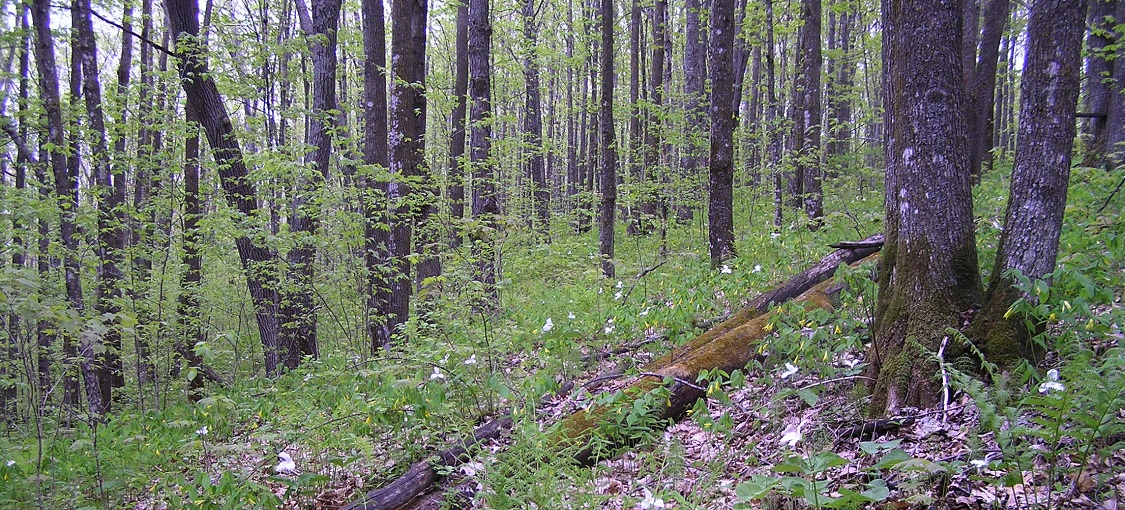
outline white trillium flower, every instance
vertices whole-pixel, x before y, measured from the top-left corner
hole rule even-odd
[[[785,379],[797,373],[799,368],[788,362],[785,362],[785,369],[780,375],[781,379]]]
[[[10,467],[15,466],[16,462],[17,461],[12,460],[8,460],[6,463],[6,467]]]
[[[1048,379],[1039,386],[1039,392],[1042,394],[1046,394],[1053,391],[1065,391],[1065,386],[1059,382],[1059,374],[1057,369],[1052,369],[1047,372],[1046,379]]]
[[[446,376],[441,372],[440,368],[435,366],[432,373],[429,378],[430,380],[445,379]]]
[[[720,269],[720,273],[723,274],[731,274],[732,270],[729,266],[724,264]]]
[[[623,287],[623,282],[619,280],[615,285],[615,288],[618,289],[622,289]]]
[[[773,238],[777,238],[781,236],[782,235],[778,232],[771,232],[770,237]]]
[[[779,440],[779,443],[785,444],[790,448],[792,448],[803,439],[803,435],[801,431],[801,427],[803,424],[803,420],[799,420],[796,424],[789,426]]]
[[[970,461],[970,464],[978,469],[982,469],[988,466],[989,462],[987,460],[979,459],[974,459]]]
[[[552,330],[554,326],[551,318],[547,318],[545,323],[542,327],[541,329],[543,333],[546,333]]]
[[[614,300],[618,300],[622,299],[623,295],[622,291],[617,291],[614,296]]]
[[[638,314],[640,316],[644,316],[648,315],[649,311],[650,311],[650,307],[646,307],[643,311]]]
[[[468,359],[464,361],[465,366],[466,365],[474,365],[478,362],[474,353]]]
[[[604,327],[604,333],[607,334],[607,335],[612,333],[615,329],[615,327],[611,325]]]
[[[663,498],[655,497],[648,488],[643,488],[644,495],[644,499],[639,503],[637,508],[643,510],[660,509],[667,508]]]
[[[762,271],[762,269],[761,265],[755,265],[752,271],[753,273],[757,273]]]
[[[281,451],[278,455],[278,464],[273,468],[276,473],[288,475],[296,475],[297,473],[295,462],[294,462],[289,454]]]
[[[576,318],[575,314],[573,312],[569,312],[568,315],[568,319],[572,320]]]
[[[196,430],[195,434],[202,436],[206,436],[208,433],[208,428],[206,425],[201,428]]]

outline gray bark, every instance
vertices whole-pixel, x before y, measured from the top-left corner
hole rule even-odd
[[[735,256],[733,217],[733,138],[734,120],[732,92],[733,88],[734,0],[713,0],[711,15],[711,43],[710,56],[712,95],[710,110],[711,124],[708,225],[709,229],[709,251],[712,268]]]

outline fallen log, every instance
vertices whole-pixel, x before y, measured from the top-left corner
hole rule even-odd
[[[662,409],[654,410],[659,420],[678,418],[705,394],[703,387],[693,384],[700,371],[718,368],[726,372],[743,368],[756,354],[755,343],[766,335],[765,325],[774,312],[768,312],[770,308],[795,298],[806,308],[831,308],[830,295],[842,288],[841,284],[825,281],[833,275],[840,264],[854,264],[872,256],[881,248],[882,238],[881,234],[832,252],[816,264],[769,291],[758,296],[748,306],[702,335],[642,367],[643,376],[623,390],[627,398],[637,398],[662,385],[665,379],[672,380],[669,396]],[[406,505],[441,478],[434,468],[438,466],[453,467],[467,460],[468,448],[482,440],[499,435],[502,430],[511,427],[511,417],[505,416],[478,428],[473,437],[461,444],[415,464],[403,475],[385,487],[368,492],[361,500],[346,506],[344,510],[390,510]],[[551,438],[552,446],[559,449],[577,447],[574,458],[583,464],[590,461],[593,450],[590,440],[606,409],[595,407],[575,412],[557,425]],[[506,420],[503,426],[493,424]]]

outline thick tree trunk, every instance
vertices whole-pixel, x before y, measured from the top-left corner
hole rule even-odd
[[[1035,302],[1037,296],[1023,295],[1012,286],[1017,282],[1008,273],[1016,269],[1032,281],[1044,279],[1055,267],[1066,199],[1073,141],[1075,134],[1075,110],[1080,85],[1081,47],[1085,1],[1037,0],[1032,4],[1028,33],[1028,47],[1021,87],[1021,107],[1017,148],[1003,233],[1000,240],[985,305],[974,328],[979,331],[982,350],[990,361],[1001,366],[1009,366],[1021,358],[1032,358],[1037,353],[1029,341],[1030,334],[1021,317],[1006,317],[1010,305],[1021,296]]]
[[[617,194],[617,145],[614,128],[613,108],[614,56],[613,29],[614,25],[614,11],[613,0],[601,0],[600,7],[601,37],[601,85],[599,109],[601,158],[600,165],[600,190],[601,196],[599,216],[599,253],[602,259],[602,270],[605,278],[613,278],[615,274],[614,248],[615,218]]]
[[[734,124],[732,91],[733,82],[734,0],[714,0],[712,4],[711,21],[711,45],[710,54],[712,97],[710,109],[711,125],[708,226],[709,230],[709,249],[711,265],[716,268],[725,261],[735,256],[733,216],[733,132]]]
[[[1107,109],[1106,129],[1106,149],[1109,156],[1106,162],[1106,167],[1116,167],[1125,163],[1125,94],[1122,90],[1125,86],[1125,51],[1121,50],[1123,39],[1119,36],[1117,58],[1113,67],[1112,77],[1117,89],[1117,93],[1111,95],[1109,105]],[[1116,9],[1115,18],[1119,24],[1125,21],[1125,1],[1118,0]]]
[[[900,2],[884,0],[882,6],[884,25],[883,64],[884,68],[886,188],[885,194],[886,242],[879,274],[879,293],[873,344],[869,351],[869,375],[877,378],[871,410],[875,415],[904,406],[927,407],[937,402],[940,394],[933,376],[937,368],[922,352],[937,352],[947,327],[961,327],[961,314],[979,305],[981,292],[973,224],[968,162],[967,113],[960,56],[962,9],[959,1]]]
[[[196,0],[165,0],[171,34],[175,37],[182,85],[189,102],[194,109],[204,130],[219,168],[219,177],[226,197],[232,208],[239,212],[241,221],[249,222],[259,213],[256,184],[250,180],[239,142],[222,98],[206,64],[204,47],[197,40],[199,32],[198,7]],[[265,365],[268,375],[279,374],[279,362],[293,355],[282,351],[289,346],[279,344],[278,302],[276,270],[272,268],[277,258],[272,250],[257,240],[262,236],[241,235],[235,242],[247,281],[248,289],[254,305],[257,323],[265,357]],[[247,224],[248,230],[256,228]]]
[[[396,324],[400,324],[405,317],[397,322],[386,314],[389,308],[391,281],[390,271],[383,266],[392,262],[388,224],[387,181],[365,172],[361,177],[364,217],[364,258],[368,275],[366,328],[373,353],[380,348],[389,348]],[[363,38],[365,57],[363,69],[364,78],[363,139],[363,163],[384,169],[388,168],[388,131],[385,62],[385,32],[383,0],[364,0],[362,4]]]

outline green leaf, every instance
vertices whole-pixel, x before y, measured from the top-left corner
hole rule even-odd
[[[873,467],[877,469],[882,469],[891,468],[905,461],[913,459],[913,457],[901,449],[895,449],[890,451],[877,463]]]
[[[778,478],[761,475],[752,475],[751,479],[736,486],[735,491],[737,497],[742,501],[746,501],[763,498],[772,490],[780,484],[780,480]]]

